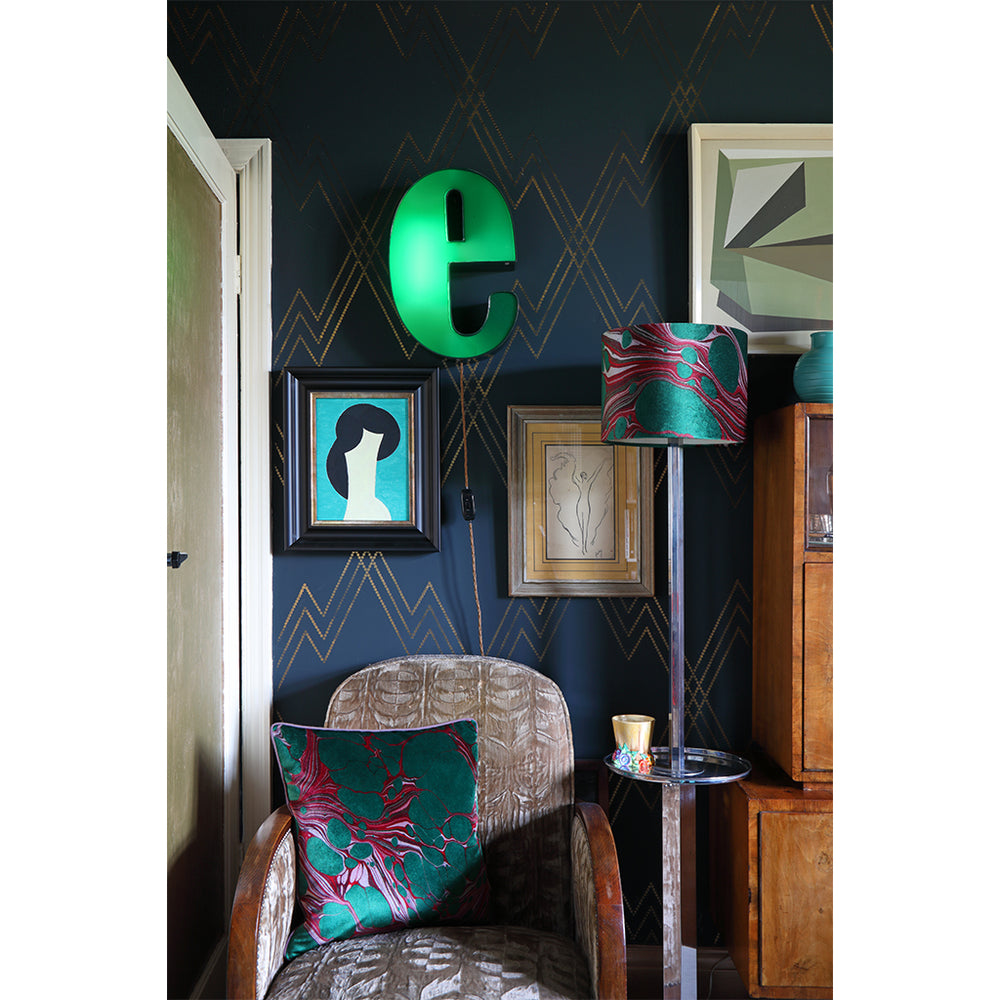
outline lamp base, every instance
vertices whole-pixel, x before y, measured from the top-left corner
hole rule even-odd
[[[667,752],[664,759],[658,761],[659,765],[665,768],[672,779],[677,780],[683,780],[703,774],[705,770],[703,758],[699,756],[700,751],[683,750],[683,759],[678,759],[677,755],[668,747]]]

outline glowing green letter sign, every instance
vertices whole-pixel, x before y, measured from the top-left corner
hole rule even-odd
[[[455,329],[452,317],[450,280],[452,267],[459,265],[512,265],[515,259],[512,220],[506,205],[497,188],[483,176],[466,170],[449,169],[433,173],[416,182],[401,199],[392,222],[389,251],[390,282],[396,307],[407,330],[426,348],[445,357],[459,359],[477,357],[496,349],[511,332],[518,310],[516,295],[497,291],[489,296],[487,316],[477,333],[464,334]]]

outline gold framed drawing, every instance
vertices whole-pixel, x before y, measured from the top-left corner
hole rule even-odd
[[[654,596],[652,528],[653,514],[652,456],[649,449],[606,444],[600,438],[601,407],[508,406],[509,595],[514,596]]]

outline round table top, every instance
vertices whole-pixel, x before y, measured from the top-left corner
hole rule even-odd
[[[712,784],[736,781],[746,776],[751,770],[750,762],[743,758],[726,752],[694,748],[684,748],[684,766],[676,772],[671,768],[671,747],[650,747],[653,758],[653,765],[649,773],[639,773],[619,768],[612,763],[613,754],[606,756],[603,761],[612,772],[632,779],[663,784]]]

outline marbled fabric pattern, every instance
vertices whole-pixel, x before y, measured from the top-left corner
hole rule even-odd
[[[479,732],[478,808],[480,841],[485,855],[495,922],[548,930],[572,938],[574,931],[571,914],[570,825],[574,792],[572,735],[568,710],[558,686],[539,672],[512,661],[476,656],[413,656],[384,661],[363,669],[346,679],[331,696],[325,723],[327,727],[377,728],[426,726],[459,718],[475,718]]]
[[[487,916],[489,890],[477,831],[476,798],[477,749],[476,722],[466,719],[426,728],[377,730],[319,729],[276,722],[272,728],[274,747],[285,782],[288,807],[295,821],[300,905],[306,921],[294,931],[285,952],[288,959],[326,942],[394,928],[444,922],[479,923]]]
[[[554,934],[510,926],[417,928],[350,939],[304,953],[279,972],[267,994],[267,1000],[363,1000],[499,1000],[578,1000],[593,996],[587,964],[571,941]]]

